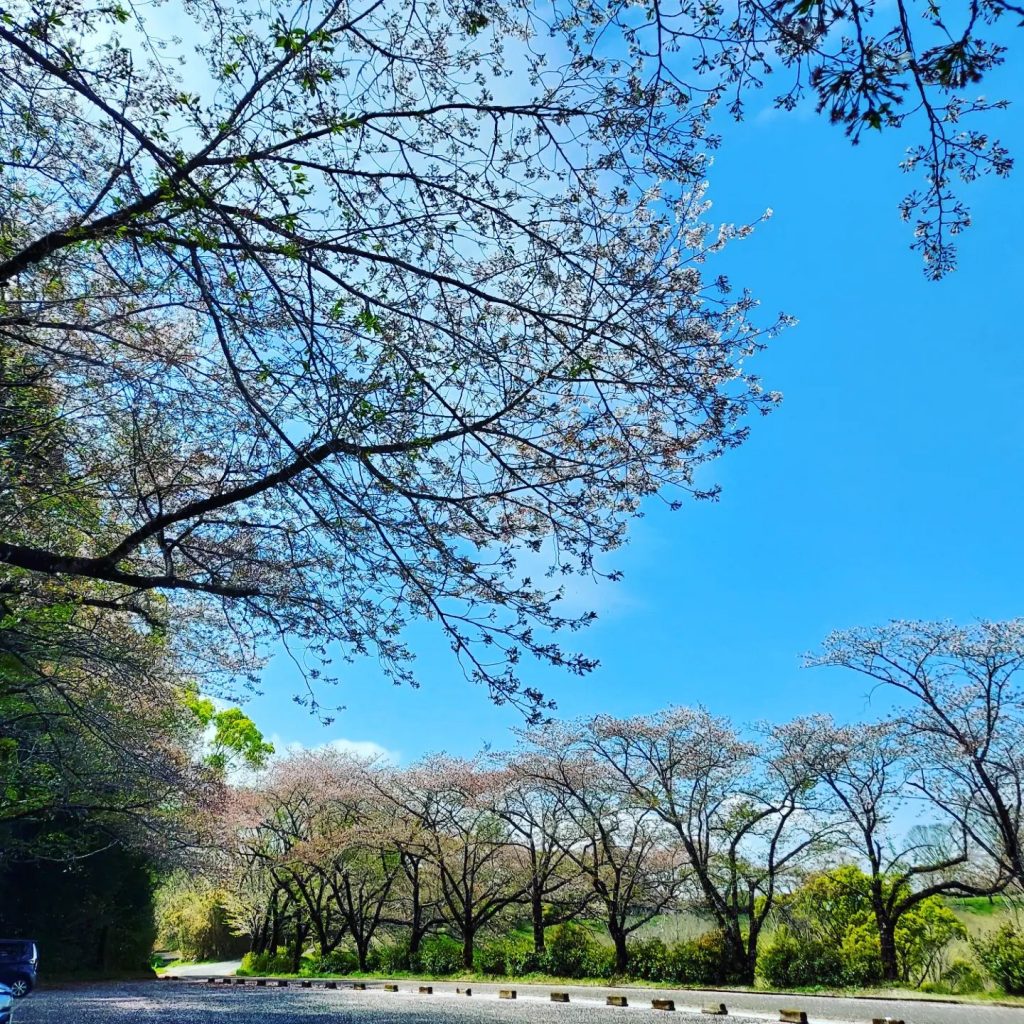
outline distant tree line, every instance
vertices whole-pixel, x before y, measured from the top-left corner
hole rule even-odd
[[[420,963],[433,935],[457,942],[460,967],[480,967],[480,944],[520,921],[529,921],[532,963],[541,964],[551,924],[601,922],[610,951],[607,971],[650,973],[658,955],[636,932],[661,914],[693,909],[709,922],[710,939],[677,954],[688,962],[711,958],[717,979],[752,984],[759,970],[782,979],[798,977],[920,984],[940,967],[940,951],[964,932],[941,898],[1015,894],[1021,887],[1024,766],[1020,669],[1024,651],[1024,621],[970,626],[904,622],[832,635],[810,663],[855,669],[893,691],[894,709],[886,720],[844,727],[821,715],[745,730],[701,708],[674,707],[652,715],[549,724],[522,733],[514,750],[464,759],[438,754],[410,767],[361,761],[326,748],[277,760],[257,785],[235,789],[221,826],[225,842],[206,868],[222,891],[224,911],[260,954],[298,971],[307,948],[361,970],[380,963]]]

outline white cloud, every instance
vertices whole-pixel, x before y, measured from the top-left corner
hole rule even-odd
[[[346,738],[338,738],[311,747],[299,741],[287,741],[277,734],[273,734],[269,739],[279,756],[300,754],[306,751],[319,751],[329,749],[366,759],[378,759],[397,765],[401,758],[401,751],[392,750],[372,740],[357,740]]]

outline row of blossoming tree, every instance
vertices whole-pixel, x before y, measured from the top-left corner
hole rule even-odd
[[[543,951],[546,925],[576,920],[602,921],[614,948],[616,973],[629,970],[630,937],[658,915],[695,908],[714,924],[730,980],[753,983],[760,939],[801,880],[836,864],[858,865],[885,979],[900,978],[896,941],[901,922],[932,897],[1010,893],[1021,885],[1024,784],[1020,667],[1024,652],[1024,621],[958,628],[943,624],[904,623],[833,635],[812,664],[848,667],[866,675],[897,697],[884,720],[844,726],[821,714],[781,724],[741,727],[700,707],[672,707],[649,716],[553,723],[520,734],[514,749],[467,759],[438,754],[409,767],[358,760],[328,748],[280,759],[259,783],[237,789],[228,816],[221,866],[229,874],[235,920],[261,951],[289,942],[298,967],[301,950],[315,944],[322,957],[346,945],[365,970],[374,946],[400,928],[413,955],[431,932],[441,930],[461,942],[464,967],[472,967],[480,937],[514,921],[532,921],[535,950]]]

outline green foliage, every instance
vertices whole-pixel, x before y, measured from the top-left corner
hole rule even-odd
[[[758,960],[758,972],[768,985],[775,988],[788,988],[820,985],[829,986],[842,986],[846,980],[845,967],[842,955],[834,946],[822,941],[799,936],[784,928],[780,928],[769,943],[761,950]]]
[[[463,955],[462,944],[447,936],[439,935],[429,937],[422,942],[420,950],[412,965],[414,969],[419,969],[428,974],[440,976],[459,973],[463,970]]]
[[[764,954],[764,971],[782,976],[794,973],[809,977],[819,949],[828,949],[822,962],[820,978],[787,984],[839,984],[828,965],[836,955],[841,959],[847,984],[866,986],[878,984],[884,976],[879,933],[871,901],[871,878],[854,865],[846,865],[811,877],[789,900],[784,910],[792,935],[777,938],[778,949]],[[894,938],[899,977],[905,982],[920,986],[929,978],[939,981],[943,955],[953,941],[967,937],[965,928],[950,909],[936,896],[914,904],[901,914],[896,925]],[[883,899],[900,901],[911,894],[904,879],[881,879]],[[790,959],[791,939],[807,952]]]
[[[47,971],[65,973],[83,972],[94,973],[149,972],[148,962],[156,932],[152,903],[153,887],[152,870],[146,857],[114,846],[72,863],[33,862],[12,864],[0,872],[0,935],[30,937],[38,941]]]
[[[396,973],[410,970],[411,956],[408,941],[384,943],[376,948],[375,952],[380,971],[387,973]]]
[[[662,939],[654,938],[647,940],[636,940],[629,945],[628,963],[630,976],[637,979],[656,981],[667,980],[669,975],[669,951]]]
[[[584,978],[609,979],[615,975],[615,952],[612,947],[595,941],[588,950],[584,964]]]
[[[940,972],[942,954],[955,939],[967,939],[967,930],[953,912],[937,898],[933,897],[919,903],[902,915],[895,931],[897,955],[903,980],[919,985],[931,974]]]
[[[842,940],[840,947],[848,983],[853,985],[870,986],[879,984],[883,977],[883,969],[879,934],[873,922],[864,921],[849,926]]]
[[[342,975],[354,973],[358,970],[358,958],[354,950],[344,949],[336,949],[325,955],[321,956],[313,961],[313,973],[320,975],[329,974],[338,974]]]
[[[602,948],[586,928],[572,923],[567,923],[556,928],[552,936],[546,941],[546,964],[548,973],[565,978],[599,977],[610,976],[611,972],[603,973]]]
[[[214,887],[194,884],[179,875],[165,883],[157,894],[156,915],[160,947],[177,950],[183,959],[198,960],[228,959],[246,950],[247,940],[232,933],[226,909],[228,893]]]
[[[201,727],[212,730],[206,762],[221,774],[225,773],[232,767],[240,764],[252,769],[262,768],[275,750],[274,746],[265,740],[257,726],[241,709],[233,707],[218,711],[212,700],[201,696],[196,689],[188,689],[184,697],[185,705],[192,713]]]
[[[520,977],[544,969],[543,957],[538,957],[532,943],[515,936],[483,944],[477,951],[475,958],[475,967],[483,973],[499,976]]]
[[[962,958],[955,958],[942,973],[939,984],[936,989],[954,994],[971,994],[985,990],[986,980],[976,964],[969,960]],[[930,985],[926,984],[921,987],[927,991]]]
[[[675,943],[668,949],[668,979],[682,984],[696,986],[722,984],[728,979],[727,958],[724,937],[720,931],[712,931],[700,935],[693,939]]]
[[[282,946],[273,951],[267,951],[263,953],[248,952],[243,956],[241,966],[238,973],[245,975],[255,975],[282,974],[291,973],[293,968],[293,958],[290,950]]]
[[[834,869],[811,876],[790,898],[787,915],[797,931],[812,934],[816,939],[840,945],[850,927],[861,923],[871,917],[870,878],[855,865],[842,865]],[[888,896],[892,886],[884,882],[883,895]]]
[[[1024,995],[1024,932],[1012,923],[1006,923],[988,937],[974,940],[972,944],[976,955],[984,969],[1006,994]]]

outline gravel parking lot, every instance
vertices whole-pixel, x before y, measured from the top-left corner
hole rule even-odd
[[[621,1024],[624,1015],[660,1021],[662,1016],[650,1009],[649,1001],[625,1009],[605,1006],[596,1000],[559,1005],[536,997],[522,996],[514,1002],[497,999],[496,993],[479,993],[470,998],[440,991],[425,997],[410,991],[392,993],[372,989],[365,992],[214,986],[195,983],[145,982],[85,986],[58,990],[40,990],[19,1004],[15,1024],[118,1024],[124,1021],[160,1024],[295,1024],[309,1020],[343,1024],[468,1024],[472,1022],[493,1022],[497,1024],[591,1024],[596,1017]],[[729,1015],[736,1024],[763,1024],[764,1019]],[[716,1018],[697,1013],[684,1013],[687,1018],[710,1022]]]
[[[399,992],[308,989],[205,984],[197,981],[112,983],[38,991],[18,1004],[15,1024],[180,1024],[296,1024],[307,1021],[340,1024],[566,1024],[626,1024],[629,1017],[637,1024],[668,1024],[663,1013],[650,1009],[651,991],[619,989],[632,1003],[628,1008],[606,1007],[603,990],[573,989],[569,1005],[550,1003],[547,988],[519,989],[516,1001],[498,1000],[496,986],[475,987],[473,997],[455,994],[455,985],[436,986],[433,995],[419,995],[408,981]],[[778,1006],[795,1004],[807,1010],[812,1022],[864,1024],[877,1015],[900,1017],[908,1024],[1024,1024],[1024,1009],[932,1003],[886,1003],[829,999],[822,997],[778,997],[733,993],[722,996],[732,1004],[726,1020],[741,1024],[762,1024],[779,1019]],[[709,1023],[720,1019],[702,1014],[694,1007],[700,1000],[698,993],[658,993],[677,998],[677,1012],[669,1020],[682,1018]]]

